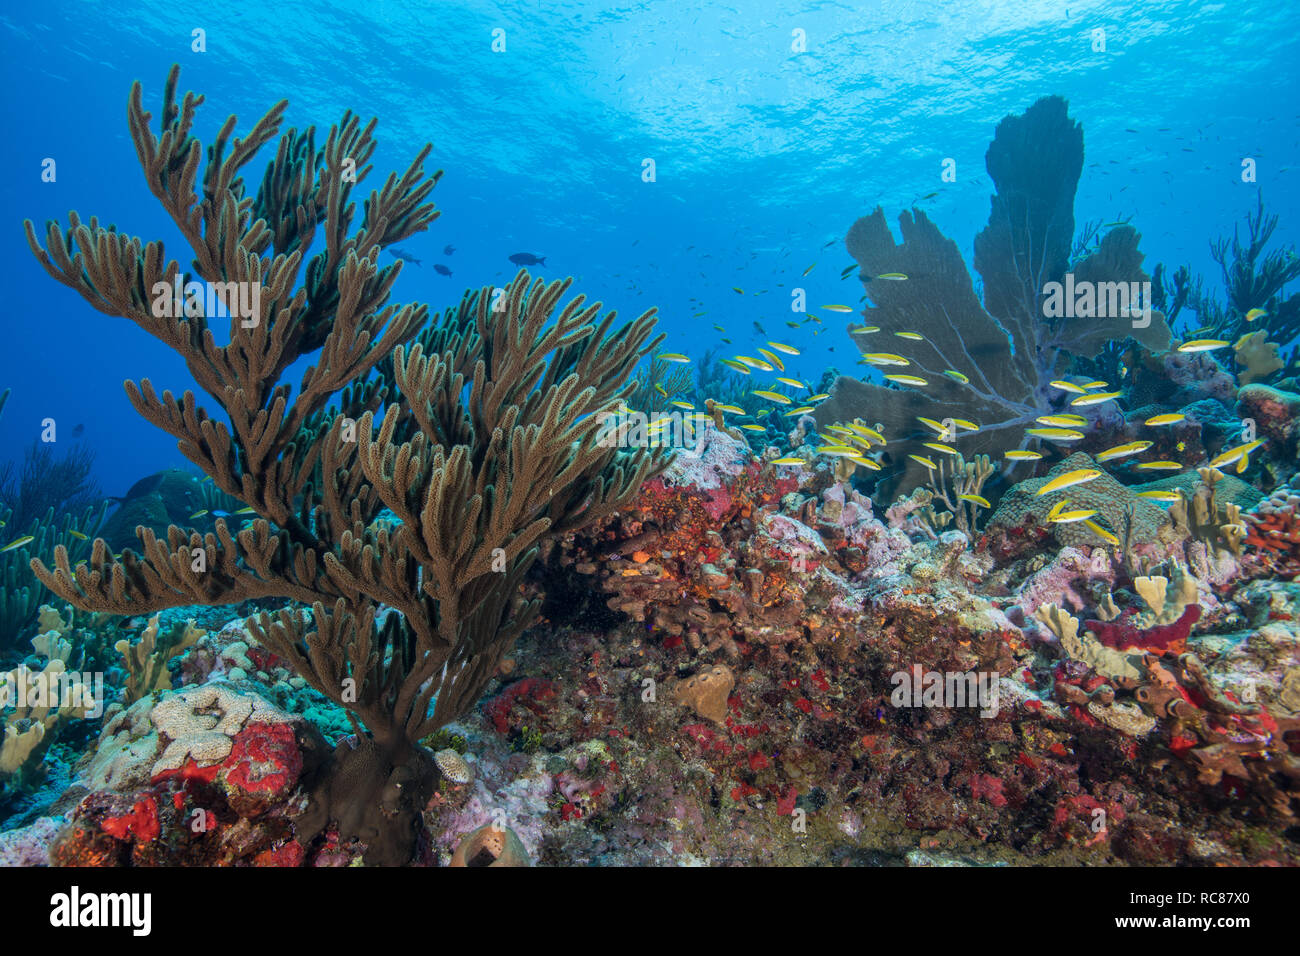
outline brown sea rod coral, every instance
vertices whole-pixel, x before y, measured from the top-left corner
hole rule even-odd
[[[52,569],[35,560],[32,567],[47,586],[77,607],[132,615],[189,604],[233,604],[251,598],[288,598],[312,606],[310,616],[287,610],[249,622],[257,639],[321,693],[348,709],[357,734],[339,746],[319,777],[311,807],[298,826],[303,842],[332,825],[345,840],[365,843],[367,863],[402,863],[411,857],[416,819],[437,780],[434,760],[415,743],[470,707],[538,606],[520,595],[521,582],[545,537],[574,529],[617,509],[662,462],[658,457],[601,446],[599,414],[627,397],[633,367],[655,346],[653,310],[619,328],[578,296],[556,311],[571,282],[533,283],[523,271],[504,290],[475,290],[425,328],[426,307],[388,304],[401,263],[380,267],[380,251],[426,228],[437,214],[425,200],[440,174],[425,176],[426,145],[406,171],[369,194],[357,223],[353,188],[370,173],[374,127],[347,113],[317,150],[314,128],[285,132],[255,194],[248,194],[243,169],[277,135],[286,103],[275,105],[244,138],[230,139],[237,120],[231,116],[206,152],[191,130],[201,95],[176,100],[178,69],[172,68],[156,134],[136,83],[128,103],[132,137],[149,185],[193,250],[192,274],[164,258],[163,248],[71,214],[68,230],[48,224],[44,249],[28,221],[28,243],[48,273],[105,313],[128,318],[176,350],[224,415],[214,418],[191,393],[158,395],[148,378],[126,388],[137,412],[178,439],[180,450],[222,490],[253,507],[258,518],[236,533],[221,519],[208,535],[171,526],[165,539],[142,527],[141,551],[114,560],[102,539],[75,572],[61,547]],[[221,318],[192,296],[176,303],[171,290],[194,277],[222,297],[230,316]],[[281,378],[297,360],[315,354],[295,393]],[[322,249],[306,263],[306,252],[319,237]]]

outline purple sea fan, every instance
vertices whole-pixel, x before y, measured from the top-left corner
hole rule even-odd
[[[1049,386],[1067,372],[1072,356],[1094,357],[1106,342],[1128,336],[1150,350],[1168,349],[1172,337],[1162,313],[1046,318],[1044,304],[1055,283],[1110,293],[1109,283],[1149,283],[1138,247],[1139,234],[1127,225],[1111,230],[1092,254],[1072,264],[1073,202],[1083,160],[1082,128],[1067,115],[1067,103],[1057,96],[1041,99],[1022,115],[1003,118],[985,157],[995,188],[988,225],[976,238],[974,265],[983,280],[982,303],[958,249],[919,209],[899,215],[902,242],[896,244],[881,208],[855,222],[845,244],[858,263],[870,303],[863,312],[868,326],[879,326],[880,332],[851,332],[862,352],[890,352],[908,358],[910,366],[886,370],[922,377],[927,385],[896,388],[841,375],[815,414],[820,424],[861,419],[882,422],[889,438],[935,441],[934,434],[919,424],[918,417],[971,419],[980,425],[978,432],[958,431],[958,448],[968,460],[981,453],[995,456],[1026,444],[1024,429],[1038,416],[1066,408],[1074,395]],[[905,442],[893,458],[914,472],[907,485],[925,480],[925,470],[905,457],[912,449]],[[924,340],[894,337],[891,332],[918,332]],[[903,274],[898,282],[878,277]]]

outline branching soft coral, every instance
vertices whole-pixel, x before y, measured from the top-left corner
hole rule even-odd
[[[77,607],[134,615],[189,604],[232,604],[251,598],[285,598],[311,605],[310,617],[286,610],[251,622],[256,637],[322,694],[347,708],[357,731],[324,768],[299,835],[304,841],[332,826],[343,839],[365,843],[367,863],[402,864],[413,853],[415,824],[437,778],[433,758],[416,743],[472,706],[513,642],[538,612],[519,587],[544,538],[579,527],[621,506],[664,459],[600,445],[601,415],[627,397],[632,369],[656,344],[653,311],[621,327],[580,296],[560,306],[571,282],[533,283],[523,271],[504,289],[476,289],[424,330],[426,307],[387,304],[401,265],[379,266],[381,250],[426,228],[437,214],[425,200],[439,177],[424,175],[425,145],[407,170],[370,193],[357,224],[352,190],[370,173],[374,128],[347,112],[317,152],[314,129],[284,133],[256,196],[246,195],[243,169],[277,134],[286,103],[275,105],[244,138],[232,139],[234,116],[222,126],[199,179],[203,145],[190,132],[201,97],[191,93],[176,102],[177,69],[166,85],[159,133],[152,132],[138,82],[128,104],[132,136],[148,183],[193,250],[196,277],[221,291],[231,315],[224,322],[190,301],[183,310],[157,307],[156,289],[180,282],[178,264],[164,260],[163,248],[70,215],[70,229],[48,224],[44,249],[27,222],[29,245],[49,274],[107,313],[127,318],[175,349],[224,414],[213,418],[191,393],[158,395],[148,378],[127,388],[137,412],[178,439],[180,450],[223,491],[252,506],[259,518],[236,535],[219,519],[212,534],[170,526],[165,539],[142,527],[142,556],[129,551],[115,561],[101,539],[75,574],[65,549],[57,549],[54,569],[32,562],[43,583]],[[296,391],[280,379],[297,360],[315,354]],[[242,297],[251,287],[261,310],[244,314]],[[324,248],[304,264],[319,229]],[[218,344],[216,323],[227,326],[228,344]],[[398,522],[375,521],[386,508]]]
[[[1254,213],[1247,215],[1245,240],[1237,227],[1232,235],[1211,243],[1211,255],[1219,266],[1226,302],[1221,302],[1201,277],[1193,278],[1187,266],[1176,270],[1171,280],[1163,280],[1159,300],[1185,307],[1196,316],[1196,324],[1204,330],[1197,337],[1221,338],[1237,344],[1237,361],[1243,372],[1240,383],[1266,380],[1283,366],[1277,351],[1300,337],[1300,293],[1284,294],[1284,287],[1300,277],[1300,259],[1289,245],[1266,251],[1278,224],[1279,216],[1266,214],[1261,192]],[[1289,375],[1300,373],[1296,350],[1292,350],[1286,365]],[[1157,275],[1163,279],[1164,269],[1158,268]],[[1253,309],[1262,312],[1249,319]]]

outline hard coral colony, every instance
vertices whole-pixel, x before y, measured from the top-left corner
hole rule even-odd
[[[354,209],[376,147],[375,127],[349,112],[318,142],[315,128],[280,130],[289,105],[279,102],[240,139],[233,116],[205,147],[194,131],[203,96],[180,91],[174,67],[154,117],[137,82],[129,96],[129,129],[147,185],[194,256],[188,271],[152,243],[74,213],[26,236],[43,270],[104,314],[128,319],[178,353],[206,398],[128,381],[130,403],[205,475],[162,475],[127,494],[141,515],[132,545],[97,536],[105,511],[35,521],[40,531],[5,552],[0,737],[0,860],[64,865],[461,866],[609,863],[1300,863],[1293,835],[1300,806],[1300,540],[1296,357],[1279,354],[1300,328],[1292,257],[1261,254],[1277,223],[1258,208],[1246,242],[1218,245],[1226,306],[1183,272],[1147,275],[1132,224],[1075,229],[1075,193],[1084,172],[1083,130],[1056,96],[998,123],[985,162],[996,193],[973,251],[979,294],[956,246],[919,207],[902,213],[897,244],[881,208],[853,224],[844,240],[866,303],[848,333],[863,354],[863,376],[796,372],[797,345],[766,337],[727,360],[662,351],[654,309],[629,322],[522,269],[505,285],[472,289],[444,313],[390,301],[411,256],[398,249],[435,222],[428,146]],[[190,281],[217,292],[219,309],[185,305]],[[198,494],[183,527],[170,498]],[[305,356],[311,360],[295,390],[284,380]],[[250,165],[270,145],[275,155],[259,178]]]

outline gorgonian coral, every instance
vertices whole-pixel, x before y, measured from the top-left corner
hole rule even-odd
[[[1137,232],[1127,225],[1110,230],[1092,253],[1072,265],[1073,203],[1083,159],[1082,128],[1068,117],[1066,101],[1053,96],[1038,101],[1022,115],[1003,118],[987,153],[986,165],[996,188],[988,224],[976,238],[974,264],[983,281],[982,303],[957,247],[919,209],[899,215],[902,243],[895,243],[882,208],[855,222],[845,244],[858,263],[870,303],[864,310],[865,324],[850,327],[855,340],[866,356],[897,355],[909,364],[885,369],[920,379],[893,387],[841,376],[816,414],[819,425],[860,418],[883,424],[892,449],[895,438],[936,439],[917,418],[972,420],[979,430],[959,429],[954,433],[967,460],[981,453],[995,455],[1026,444],[1025,428],[1039,416],[1063,409],[1075,395],[1049,385],[1067,372],[1074,356],[1093,357],[1111,340],[1130,337],[1149,349],[1168,349],[1171,335],[1162,314],[1150,311]],[[909,486],[925,479],[923,467],[897,452],[892,457],[897,467],[910,470]],[[1051,297],[1066,315],[1052,318]],[[1088,406],[1082,414],[1095,416],[1097,406]]]

